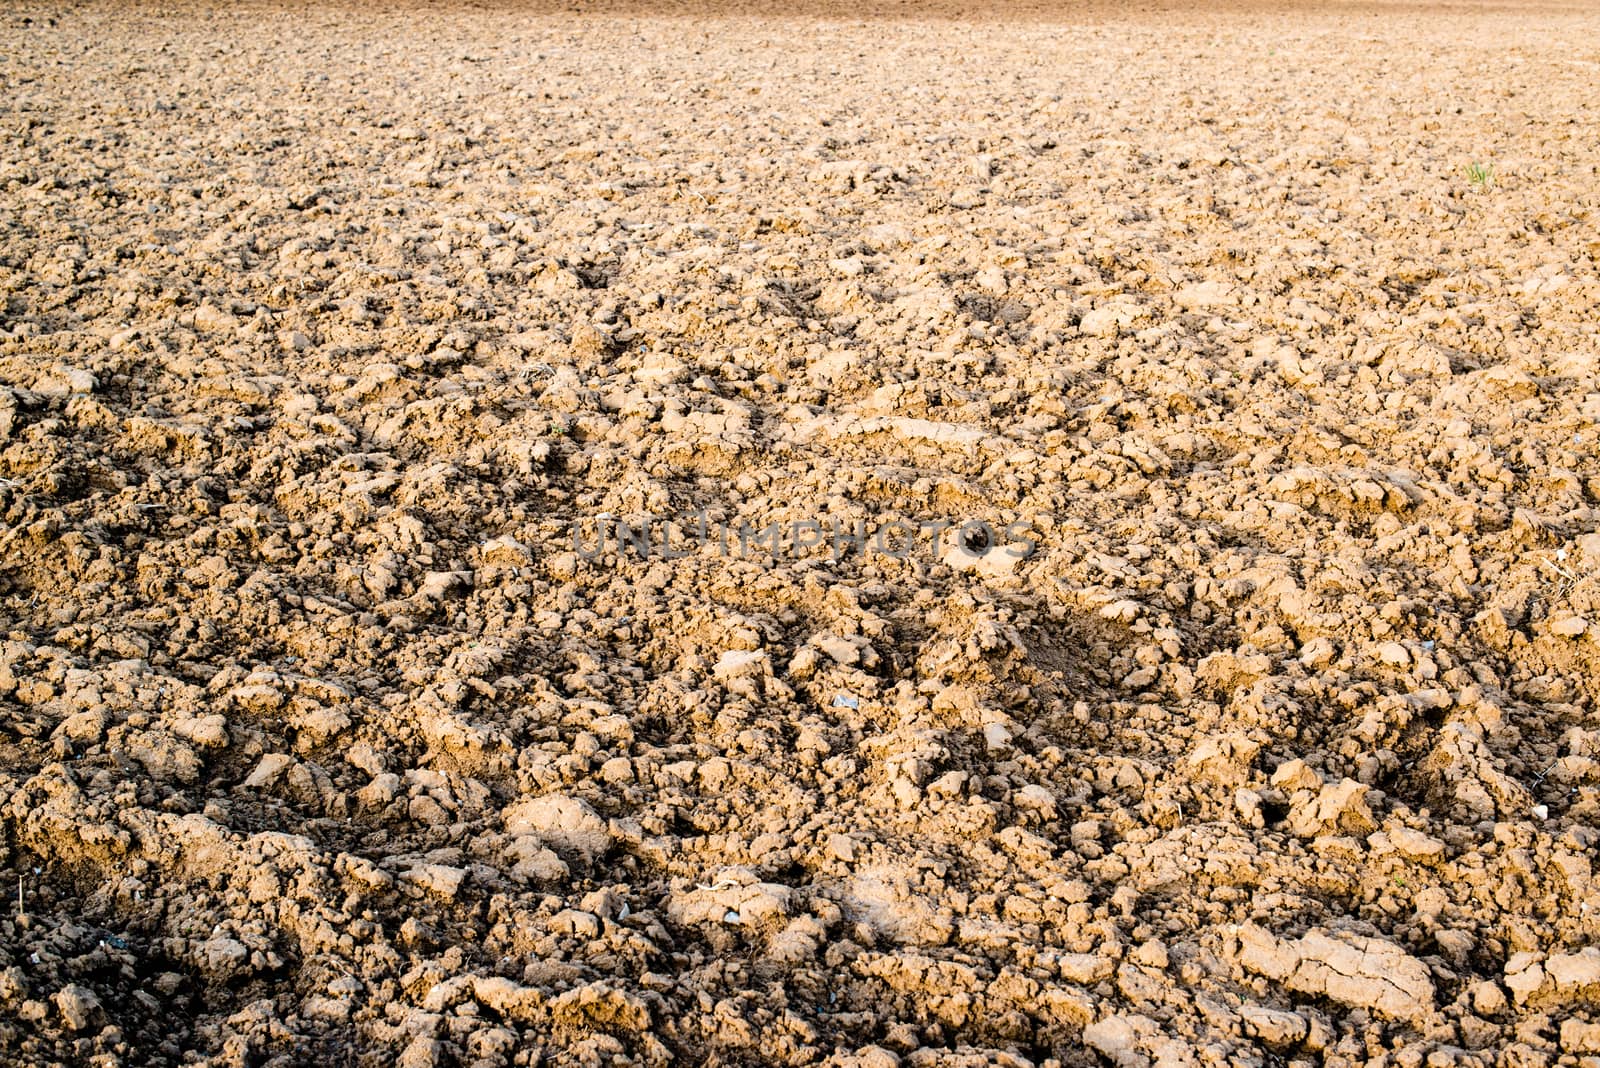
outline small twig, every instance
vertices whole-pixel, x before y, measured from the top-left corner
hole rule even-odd
[[[1548,775],[1552,772],[1558,763],[1560,758],[1558,758],[1533,781],[1533,788],[1540,786]]]
[[[1561,550],[1556,557],[1546,557],[1544,561],[1551,569],[1564,580],[1558,587],[1558,594],[1564,597],[1570,594],[1573,589],[1583,581],[1584,576],[1580,576],[1558,562],[1565,557],[1565,550]]]

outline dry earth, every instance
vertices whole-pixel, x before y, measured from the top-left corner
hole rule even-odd
[[[1600,15],[1551,5],[959,6],[694,5],[620,7],[8,4],[0,16],[0,632],[0,1057],[13,1064],[520,1065],[1584,1065],[1600,1054],[1600,926],[1593,861],[1600,807],[1600,484],[1597,363]],[[702,510],[714,525],[971,521],[1019,525],[1012,545],[878,553],[691,543],[682,558],[573,551],[573,524]]]

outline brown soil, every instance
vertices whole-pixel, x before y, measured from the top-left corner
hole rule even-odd
[[[1600,1053],[1600,914],[1591,863],[1599,834],[1600,500],[1600,239],[1600,16],[1583,4],[1330,3],[1217,5],[692,4],[6,6],[0,25],[0,892],[0,1060],[14,1064],[425,1065],[1578,1065]],[[908,554],[689,543],[682,556],[574,552],[573,528],[701,511],[717,529],[986,522],[1004,544],[919,541]]]

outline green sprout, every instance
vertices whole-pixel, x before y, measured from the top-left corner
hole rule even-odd
[[[1465,169],[1465,175],[1470,185],[1480,193],[1486,193],[1491,189],[1494,183],[1494,169],[1492,165],[1472,161]]]

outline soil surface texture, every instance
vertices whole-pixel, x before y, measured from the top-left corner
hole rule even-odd
[[[0,1063],[22,1065],[410,1068],[707,1064],[933,1068],[1593,1066],[1600,1055],[1600,716],[1600,137],[1600,10],[1548,3],[683,3],[7,3],[0,30]]]

